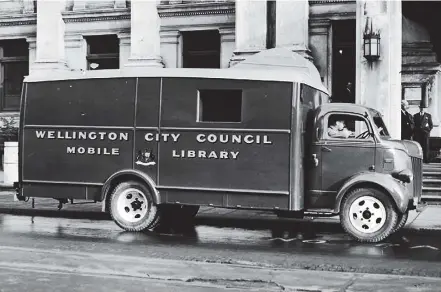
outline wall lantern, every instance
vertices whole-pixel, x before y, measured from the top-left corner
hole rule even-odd
[[[373,31],[373,26],[371,21],[370,24],[370,30],[368,25],[367,24],[366,29],[364,35],[364,57],[369,61],[374,61],[380,58],[380,34]],[[366,21],[369,22],[370,18]]]

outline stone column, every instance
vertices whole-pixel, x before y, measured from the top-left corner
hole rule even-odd
[[[226,68],[229,66],[229,62],[231,57],[234,52],[235,46],[235,31],[234,27],[223,27],[219,29],[221,41],[221,63],[220,61],[221,68]]]
[[[287,47],[307,58],[312,60],[310,51],[308,47],[309,39],[309,0],[298,0],[294,1],[278,0],[276,3],[276,47]]]
[[[65,7],[65,0],[59,0],[45,1],[39,0],[37,3],[37,22],[36,45],[36,60],[32,69],[32,73],[38,70],[64,70],[68,69],[65,59],[65,45],[64,41],[65,29],[65,24],[62,18],[62,11]]]
[[[68,64],[71,69],[78,70],[88,70],[87,65],[87,45],[86,41],[83,36],[79,34],[73,35],[67,35],[65,38],[65,47]]]
[[[400,74],[402,59],[402,24],[401,1],[362,0],[357,2],[357,17],[356,56],[357,60],[356,77],[356,103],[368,106],[379,110],[384,116],[385,123],[392,137],[397,139],[401,139],[401,116],[400,112],[401,94],[401,78]],[[370,29],[370,22],[372,22],[373,30],[380,33],[381,38],[380,53],[380,59],[376,61],[370,62],[365,59],[363,55],[363,36],[366,29]]]
[[[266,49],[267,25],[267,1],[242,0],[238,0],[235,2],[236,12],[236,24],[235,31],[236,49],[230,63],[231,66],[243,60],[248,56],[262,50]]]
[[[170,68],[177,68],[181,67],[182,62],[181,49],[180,42],[181,44],[181,35],[180,31],[176,30],[172,30],[168,31],[161,31],[161,50],[165,67]]]
[[[28,43],[29,47],[29,71],[30,73],[34,65],[36,58],[36,37],[27,37],[26,39]]]
[[[73,3],[73,11],[78,11],[85,10],[86,8],[86,4],[87,0],[74,0]]]
[[[128,32],[122,32],[118,34],[119,42],[119,54],[120,64],[120,68],[123,68],[127,63],[130,56],[130,33]]]
[[[23,0],[23,13],[26,14],[30,13],[34,13],[35,9],[34,11],[34,1],[32,0]]]
[[[131,42],[130,57],[126,66],[135,67],[164,67],[160,53],[160,19],[157,8],[157,1],[131,0]]]
[[[126,0],[115,0],[114,4],[114,8],[117,9],[123,9],[127,8],[126,5]]]
[[[441,100],[440,102],[441,94],[441,72],[437,72],[434,77],[434,79],[432,91],[433,91],[432,96],[431,102],[429,105],[429,112],[431,113],[434,126],[433,130],[431,132],[431,136],[434,137],[441,137]]]

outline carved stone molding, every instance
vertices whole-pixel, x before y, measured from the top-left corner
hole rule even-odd
[[[10,17],[12,16],[4,17],[0,17],[0,27],[9,26],[31,25],[36,25],[36,16],[35,14],[31,16],[26,16]]]
[[[318,1],[314,0],[310,0],[309,3],[311,5],[329,4],[338,3],[354,3],[357,1],[355,0],[324,0]]]
[[[172,5],[159,5],[158,8],[159,15],[163,18],[168,17],[197,16],[202,15],[214,15],[231,14],[235,14],[235,3],[226,2],[216,3],[205,3],[201,2],[203,3],[184,4],[176,6]]]
[[[91,22],[100,21],[111,21],[126,20],[130,20],[130,13],[127,8],[124,12],[116,11],[111,10],[106,10],[90,12],[85,13],[71,12],[67,12],[63,13],[63,18],[66,23]]]

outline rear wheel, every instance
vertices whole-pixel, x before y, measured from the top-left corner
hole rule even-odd
[[[347,194],[342,201],[340,216],[342,226],[345,231],[357,240],[361,242],[378,242],[383,240],[389,236],[395,229],[398,223],[398,215],[393,202],[387,194],[375,188],[358,188]]]
[[[157,207],[154,203],[153,197],[149,189],[142,183],[135,181],[127,181],[119,184],[113,191],[109,200],[110,206],[109,208],[111,216],[115,223],[123,229],[129,231],[141,231],[152,228],[154,224],[156,224],[158,220],[158,216]]]

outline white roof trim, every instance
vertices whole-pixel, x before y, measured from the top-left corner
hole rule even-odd
[[[101,70],[79,71],[55,71],[51,72],[43,71],[38,71],[26,77],[24,81],[28,83],[35,82],[58,81],[66,80],[114,78],[140,78],[147,77],[170,78],[201,78],[224,79],[249,80],[289,82],[294,82],[303,83],[323,92],[329,95],[327,89],[320,83],[318,84],[304,72],[300,72],[280,70],[244,69],[197,69],[175,68],[132,68],[128,67],[123,69]]]

